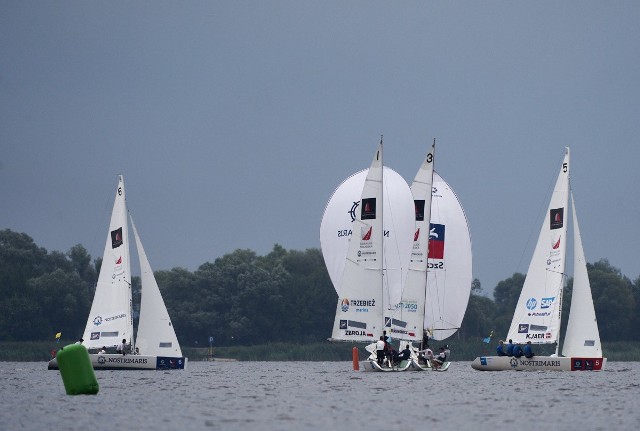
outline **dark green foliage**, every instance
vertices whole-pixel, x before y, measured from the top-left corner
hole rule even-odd
[[[337,298],[326,269],[320,250],[289,251],[276,244],[270,253],[262,257],[250,250],[238,250],[203,264],[194,272],[181,268],[154,272],[183,349],[198,355],[209,346],[208,338],[213,335],[215,352],[242,352],[242,346],[261,345],[263,349],[241,354],[248,359],[275,360],[282,357],[291,360],[350,360],[351,344],[330,344],[325,341],[331,334]],[[40,355],[48,357],[56,332],[62,332],[65,339],[73,340],[81,335],[89,312],[101,259],[94,260],[81,245],[73,246],[68,253],[50,252],[37,246],[28,235],[4,230],[0,232],[0,342],[49,340]],[[475,278],[465,318],[459,331],[448,343],[457,346],[457,359],[471,359],[479,353],[492,353],[498,339],[506,334],[525,276],[517,273],[495,286],[492,299],[484,295],[480,281]],[[633,282],[605,260],[587,265],[603,345],[623,340],[640,340],[640,277]],[[134,276],[132,283],[134,298],[134,316],[139,308],[140,280]],[[572,282],[570,278],[564,293],[563,308],[569,309]],[[494,335],[489,345],[481,342],[492,330]]]

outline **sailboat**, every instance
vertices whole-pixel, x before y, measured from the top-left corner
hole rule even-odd
[[[461,205],[453,190],[434,169],[435,159],[435,139],[411,185],[415,211],[415,229],[409,270],[400,303],[396,305],[396,314],[391,320],[391,334],[401,340],[411,342],[416,341],[416,337],[408,337],[404,327],[420,327],[418,341],[423,341],[422,331],[432,339],[443,340],[453,335],[460,326],[465,313],[470,293],[472,271],[471,242],[468,223]],[[450,364],[447,360],[441,367],[432,368],[430,360],[419,358],[418,349],[411,345],[412,355],[412,364],[411,369],[419,371],[429,370],[446,371]],[[427,346],[421,345],[422,350]]]
[[[185,369],[188,360],[183,356],[170,318],[132,218],[130,218],[140,263],[141,277],[141,300],[140,313],[136,343],[133,332],[133,322],[129,233],[127,219],[127,209],[123,176],[119,175],[115,198],[100,271],[93,301],[81,342],[89,351],[89,355],[94,369],[128,370],[143,369]],[[126,346],[126,354],[113,352],[123,341]],[[48,369],[59,369],[55,358],[49,362]],[[104,348],[109,353],[97,353]]]
[[[352,187],[357,186],[352,176],[337,188],[327,205],[321,226],[321,241],[325,261],[338,295],[335,319],[330,341],[345,341],[374,343],[385,332],[392,310],[391,305],[399,302],[403,283],[408,267],[408,261],[411,251],[411,235],[413,226],[412,199],[408,184],[398,176],[392,184],[393,190],[388,189],[387,176],[394,177],[383,165],[383,148],[381,140],[377,148],[370,168],[363,173],[365,177],[355,202],[351,200],[351,210],[343,212],[353,218],[346,228],[335,230],[334,226],[343,222],[338,221],[337,202],[348,203],[351,198],[342,199],[342,196],[352,196]],[[397,366],[390,365],[380,366],[370,358],[364,362],[364,370],[395,371],[407,369],[411,361],[405,361]],[[336,240],[335,234],[350,237],[348,242]],[[344,256],[341,274],[338,262],[340,254]]]
[[[550,356],[517,357],[499,356],[485,356],[476,358],[472,363],[473,369],[490,371],[509,370],[553,370],[558,371],[603,370],[607,361],[603,355],[589,281],[573,195],[570,188],[569,175],[570,169],[570,151],[567,147],[550,202],[514,314],[507,338],[518,344],[530,342],[534,345],[549,344],[556,346],[556,352]],[[565,260],[567,248],[567,222],[569,196],[571,201],[573,228],[574,276],[572,298],[562,352],[562,356],[558,356],[560,326],[562,305],[562,292],[565,280]]]

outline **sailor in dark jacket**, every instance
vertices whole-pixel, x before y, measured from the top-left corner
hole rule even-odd
[[[506,351],[507,356],[513,356],[513,353],[514,345],[511,339],[510,338],[507,346]]]
[[[520,345],[516,343],[513,348],[513,356],[517,358],[519,358],[524,354]]]
[[[531,341],[527,341],[527,343],[524,347],[523,349],[524,355],[527,358],[532,358],[534,355],[531,345]]]
[[[503,340],[499,340],[499,343],[496,349],[497,355],[498,356],[506,356],[506,353],[504,347],[504,342]]]

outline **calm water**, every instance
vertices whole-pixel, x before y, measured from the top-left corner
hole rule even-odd
[[[471,370],[469,362],[454,362],[448,372],[365,373],[352,371],[350,362],[190,362],[187,371],[104,371],[96,373],[100,387],[99,395],[66,396],[59,371],[46,371],[46,363],[20,363],[0,362],[0,429],[15,430],[109,429],[208,430],[292,430],[319,429],[333,431],[382,430],[441,429],[495,430],[506,426],[510,430],[521,428],[585,430],[635,429],[640,422],[640,363],[609,362],[605,372],[482,372]]]

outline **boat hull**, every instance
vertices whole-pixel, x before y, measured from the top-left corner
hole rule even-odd
[[[415,371],[433,371],[442,372],[447,371],[450,365],[450,362],[445,362],[442,366],[437,368],[432,368],[430,360],[426,363],[422,363],[412,358],[410,370]]]
[[[398,365],[389,367],[388,365],[380,365],[374,360],[367,360],[363,362],[362,367],[363,371],[372,372],[394,372],[405,371],[410,369],[411,364],[411,360],[405,360],[401,361]]]
[[[131,355],[109,354],[90,354],[89,356],[94,370],[158,370],[185,369],[189,358],[183,357],[169,357],[146,355]],[[59,370],[56,357],[48,362],[48,370]]]
[[[599,371],[605,369],[606,358],[589,358],[567,357],[535,356],[531,358],[522,357],[518,358],[505,356],[484,356],[475,358],[471,365],[473,369],[484,371],[501,371],[512,370],[521,371],[525,370],[532,371]]]

